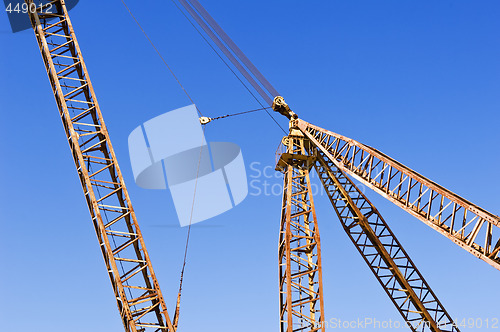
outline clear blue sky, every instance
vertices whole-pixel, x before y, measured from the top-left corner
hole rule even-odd
[[[498,187],[500,99],[500,1],[321,1],[203,0],[205,7],[303,119],[371,145],[495,214],[500,214]],[[0,107],[3,117],[0,123],[0,143],[2,184],[0,194],[2,271],[0,277],[0,325],[4,331],[92,331],[121,332],[122,328],[113,295],[33,32],[10,34],[6,14],[0,15]],[[119,0],[102,1],[82,1],[70,14],[156,271],[171,314],[175,303],[186,231],[180,228],[168,191],[147,191],[135,186],[126,148],[128,134],[145,120],[190,103],[129,16]],[[259,195],[250,187],[250,196],[235,209],[193,228],[184,288],[179,331],[278,331],[278,275],[277,254],[280,205],[280,195]],[[498,307],[500,272],[479,260],[373,192],[368,193],[453,318],[500,318]],[[128,1],[130,6],[205,115],[216,116],[259,107],[169,1]],[[397,312],[341,228],[325,196],[317,196],[316,203],[322,239],[326,318],[401,320]],[[241,146],[249,177],[257,176],[255,169],[274,168],[274,152],[283,134],[263,112],[214,122],[207,127],[207,140],[235,142]],[[254,186],[280,185],[281,179],[260,177]],[[283,127],[287,125],[286,118],[278,118]]]

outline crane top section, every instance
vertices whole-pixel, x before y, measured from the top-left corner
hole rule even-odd
[[[500,271],[500,217],[476,205],[425,177],[406,166],[375,149],[349,138],[324,129],[299,119],[292,119],[290,121],[290,137],[298,137],[297,132],[302,133],[305,140],[309,140],[309,153],[313,156],[325,156],[333,168],[337,168],[359,181],[451,240],[455,243],[475,256],[483,260]],[[289,140],[285,138],[277,152],[277,170],[282,171],[284,167],[298,159],[287,150]]]
[[[273,101],[272,106],[273,110],[283,115],[289,119],[297,119],[298,115],[293,112],[285,101],[283,97],[281,96],[276,96]]]

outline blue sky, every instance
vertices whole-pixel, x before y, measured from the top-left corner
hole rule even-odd
[[[495,214],[500,214],[498,192],[500,84],[499,1],[253,1],[203,0],[204,6],[303,119],[374,147]],[[0,193],[3,268],[0,278],[0,325],[7,331],[123,331],[115,302],[33,32],[10,33],[6,14],[0,16],[1,55],[0,108],[3,117],[0,127],[2,189]],[[82,1],[71,13],[71,17],[168,307],[173,312],[187,229],[179,227],[169,191],[148,191],[135,186],[126,147],[129,133],[140,124],[160,114],[190,103],[118,0],[102,2]],[[249,197],[235,209],[193,227],[184,287],[179,331],[278,331],[278,272],[277,257],[280,195],[252,195],[257,192],[251,188]],[[498,307],[500,272],[479,260],[384,199],[368,193],[450,314],[458,318],[500,319]],[[128,1],[130,6],[205,116],[218,116],[260,107],[169,1]],[[402,320],[343,231],[325,195],[315,199],[322,240],[326,318]],[[271,173],[255,178],[259,172],[274,166],[274,153],[283,134],[264,112],[212,122],[205,131],[208,141],[231,141],[241,146],[249,178],[258,187],[278,185],[282,182]],[[282,126],[287,126],[286,118],[277,117]]]

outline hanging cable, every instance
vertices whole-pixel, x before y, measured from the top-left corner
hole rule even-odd
[[[270,109],[272,107],[264,107],[262,108],[256,109],[242,112],[230,114],[227,114],[225,115],[212,118],[208,117],[200,117],[200,123],[204,125],[212,121],[229,117],[241,115],[254,112]]]
[[[262,108],[266,108],[257,97],[243,81],[228,63],[224,59],[221,54],[219,54],[215,48],[203,34],[189,18],[186,14],[180,7],[175,0],[171,0],[176,7],[193,27],[207,44],[220,59],[250,94],[259,104]],[[288,134],[272,115],[267,109],[266,109],[266,113],[285,134],[286,135]]]
[[[213,118],[210,119],[215,120],[230,117],[245,114],[255,112],[272,108],[273,107],[265,107],[257,109],[242,112],[231,114],[229,114]]]
[[[231,67],[217,51],[214,47],[203,34],[186,15],[174,0],[171,0],[174,4],[200,35],[216,54],[230,70],[233,74],[260,105],[261,108],[212,118],[203,117],[201,112],[197,109],[198,113],[204,118],[209,119],[208,122],[214,120],[264,110],[282,131],[286,134],[286,132],[280,124],[276,120],[268,110],[272,107],[265,107],[262,103]],[[189,244],[192,221],[193,216],[196,193],[199,172],[201,161],[203,145],[200,149],[200,155],[199,159],[192,204],[191,211],[190,220],[187,233],[182,267],[180,277],[179,291],[177,296],[176,307],[173,322],[174,329],[176,329],[179,321],[180,307],[182,288],[184,278],[184,274],[187,261],[187,255]],[[194,105],[194,101],[166,61],[158,49],[143,28],[130,9],[126,4],[124,0],[120,0],[153,48],[191,102]],[[203,129],[204,133],[206,128],[204,125]]]
[[[179,85],[191,102],[191,103],[196,105],[194,101],[189,94],[180,81],[166,61],[158,49],[150,38],[140,24],[129,8],[124,1],[125,0],[121,0],[121,1],[131,16],[145,36],[156,52],[170,72],[175,79]],[[202,115],[197,106],[196,107],[197,109],[199,114]]]
[[[190,4],[201,16],[208,24],[212,29],[219,37],[222,42],[226,44],[239,60],[250,72],[257,80],[267,91],[272,98],[280,95],[276,90],[270,83],[260,72],[253,64],[233,41],[205,9],[198,0],[187,0]]]
[[[178,5],[175,0],[171,0],[177,8],[190,23],[221,60],[230,70],[233,74],[260,105],[263,108],[265,108],[268,115],[279,128],[286,134],[288,134],[267,109],[270,107],[265,107],[261,102],[252,92],[249,88],[236,73],[217,51],[213,46],[203,34],[196,26],[187,16]],[[193,99],[187,91],[166,61],[156,46],[145,31],[135,16],[130,9],[126,4],[124,0],[120,0],[133,19],[156,52],[169,71],[175,79],[188,98],[192,104],[195,104]],[[196,105],[196,107],[198,112],[202,117],[203,115]]]
[[[199,160],[198,161],[197,172],[195,181],[193,197],[188,228],[184,253],[183,263],[180,276],[180,280],[179,289],[177,297],[176,307],[173,321],[173,325],[174,329],[177,329],[180,311],[180,304],[182,288],[185,268],[187,260],[187,255],[189,243],[191,228],[194,209],[197,187],[198,181],[203,149],[204,145],[202,144],[200,148]],[[203,138],[207,128],[204,125],[203,130]]]
[[[272,99],[268,92],[265,91],[265,90],[243,66],[243,65],[218,37],[214,32],[210,26],[204,21],[187,0],[177,0],[184,8],[194,20],[197,24],[205,33],[225,56],[234,66],[246,80],[261,97],[269,106],[272,104]]]

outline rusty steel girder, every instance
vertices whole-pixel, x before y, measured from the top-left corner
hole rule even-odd
[[[489,212],[430,180],[377,150],[354,140],[319,127],[298,119],[295,124],[310,140],[313,145],[324,154],[337,167],[423,222],[475,256],[486,262],[500,271],[500,217]]]
[[[280,159],[286,166],[281,169],[285,174],[279,240],[280,311],[280,331],[284,332],[305,331],[325,331],[323,324],[324,319],[321,255],[320,240],[310,182],[309,171],[312,165],[309,157],[305,154],[304,137],[290,135],[287,139],[287,145],[286,152],[280,155]]]
[[[28,11],[45,66],[82,187],[116,299],[122,322],[126,331],[174,331],[168,314],[167,309],[148,255],[113,148],[73,29],[64,0],[57,0],[39,8],[35,11]],[[29,7],[34,4],[34,0],[25,0]],[[53,5],[51,14],[45,10],[49,5]]]
[[[322,296],[321,255],[318,229],[309,177],[309,171],[313,166],[316,171],[335,211],[345,231],[409,327],[413,331],[440,331],[459,332],[458,328],[378,211],[368,199],[319,147],[316,142],[311,141],[297,126],[300,120],[290,120],[290,134],[283,139],[277,152],[277,170],[285,173],[281,217],[279,252],[280,288],[280,313],[281,331],[316,331],[325,328],[325,321]],[[315,240],[317,244],[317,256],[313,264],[306,264],[312,260],[303,258],[294,253],[307,255],[308,251],[300,252],[306,248],[316,249],[313,245]],[[307,277],[310,285],[319,284],[318,292],[311,288],[307,289]],[[313,303],[321,305],[318,309],[313,308]],[[294,282],[294,278],[301,278],[299,282]],[[308,312],[305,304],[311,304]],[[315,312],[321,312],[321,316],[317,316]],[[300,284],[303,287],[292,287]]]
[[[413,331],[446,331],[455,332],[459,331],[449,315],[378,211],[354,183],[321,152],[314,148],[311,152],[318,157],[314,166],[333,207],[345,231],[406,322],[408,327]]]

